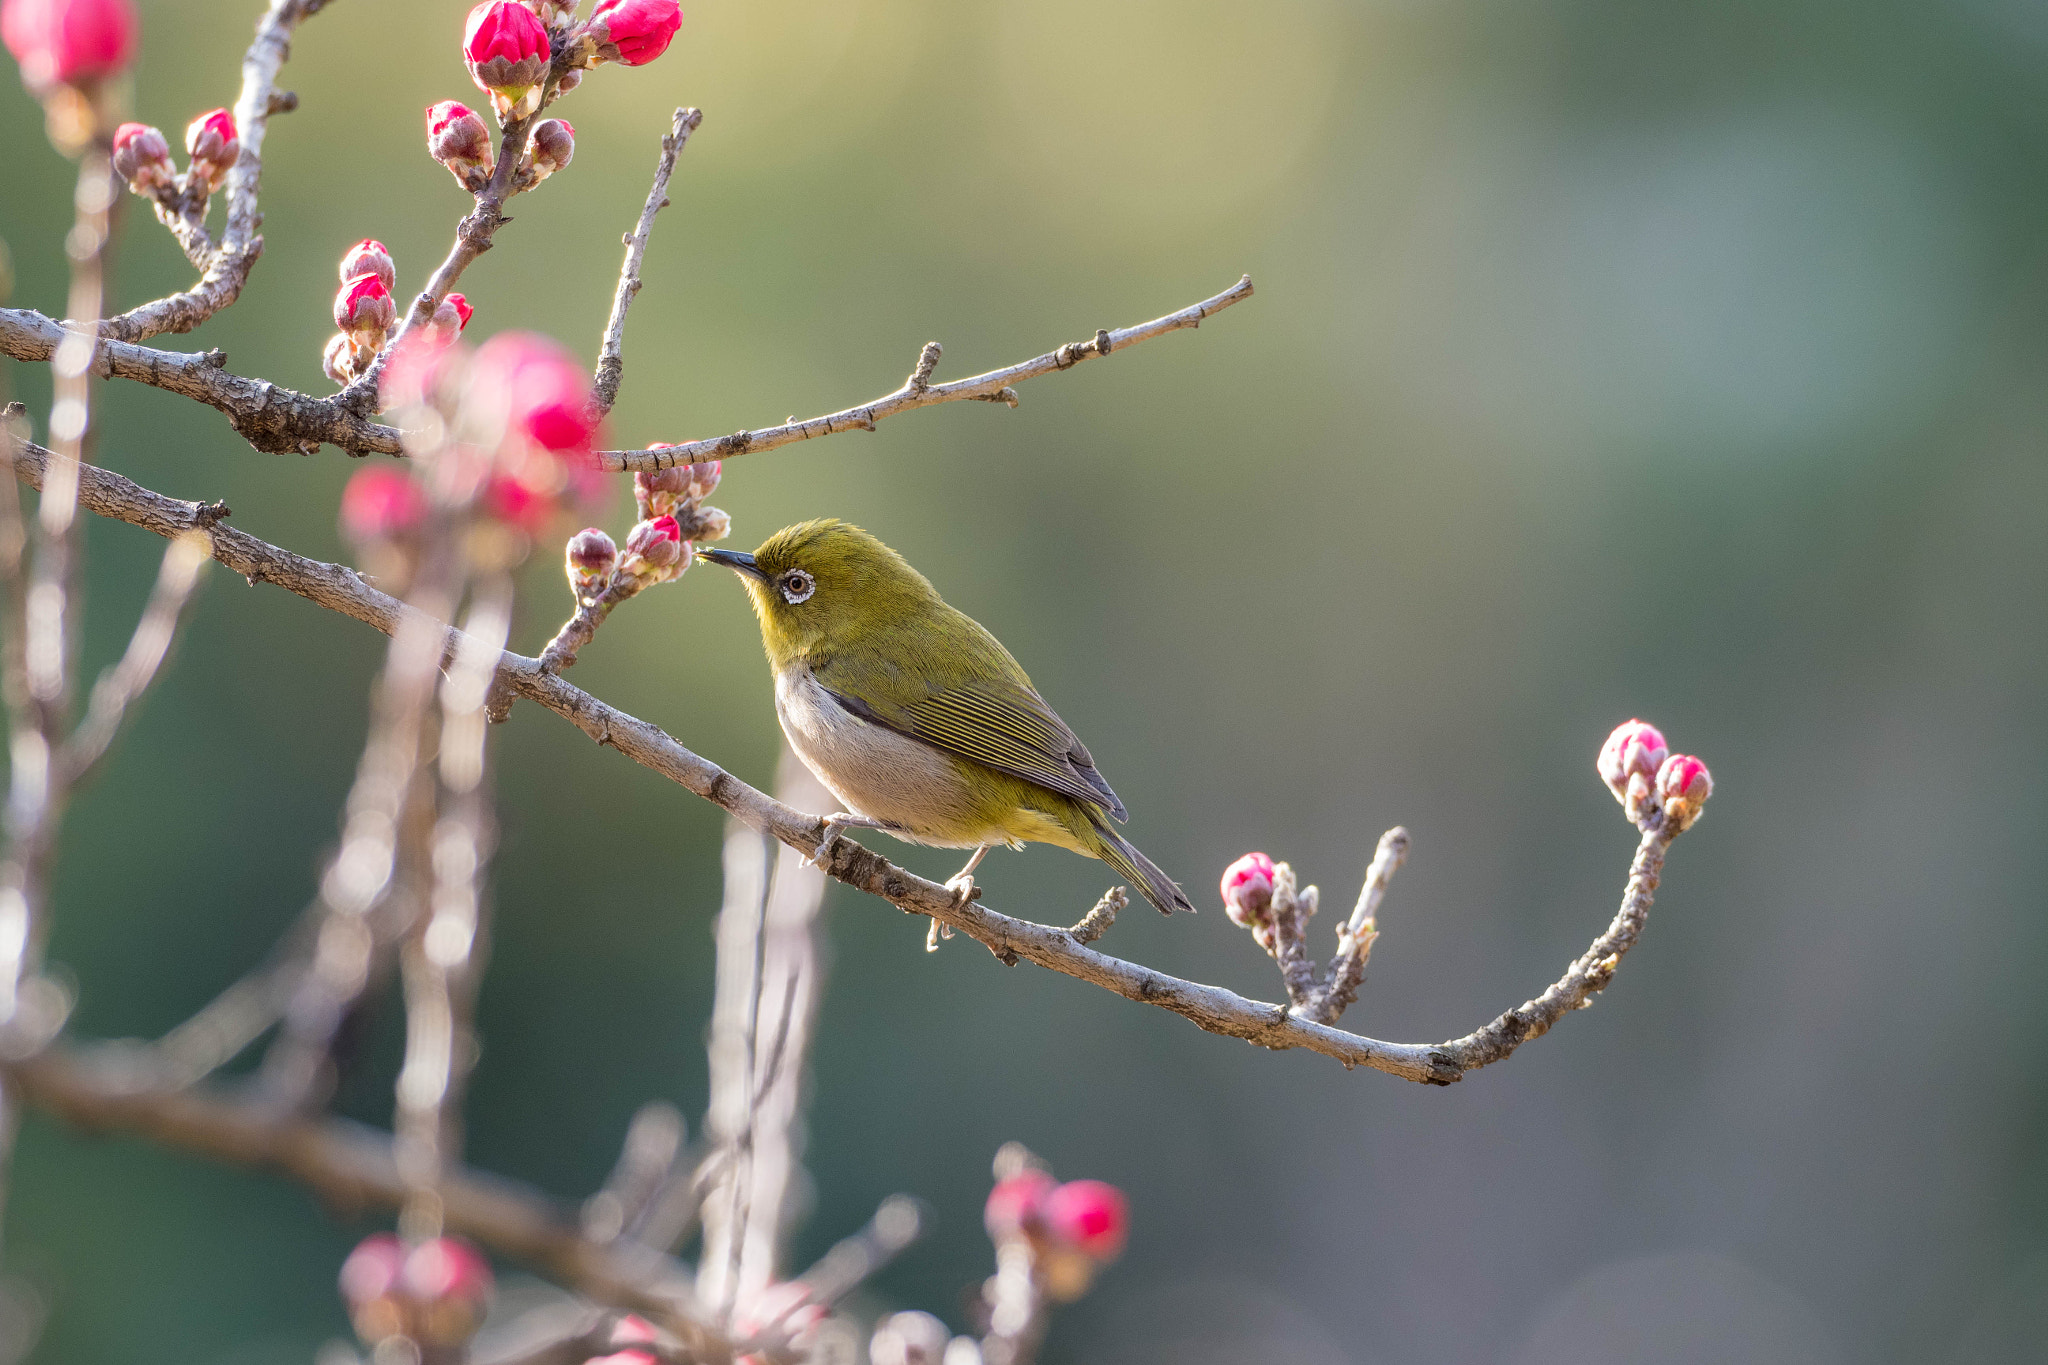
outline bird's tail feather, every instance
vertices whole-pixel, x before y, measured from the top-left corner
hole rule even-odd
[[[1162,913],[1171,915],[1177,909],[1193,912],[1194,908],[1181,889],[1165,872],[1119,834],[1102,823],[1091,820],[1099,847],[1099,857],[1135,885],[1144,898]]]

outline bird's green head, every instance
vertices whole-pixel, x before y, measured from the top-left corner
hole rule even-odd
[[[751,554],[714,548],[699,551],[701,557],[739,572],[759,620],[769,661],[778,671],[810,655],[843,653],[875,639],[930,610],[940,599],[930,583],[899,555],[867,531],[833,518],[800,523],[777,532]]]

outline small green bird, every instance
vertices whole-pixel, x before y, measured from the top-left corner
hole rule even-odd
[[[990,632],[942,600],[930,582],[872,534],[834,518],[786,527],[750,554],[713,548],[698,553],[739,572],[752,600],[775,679],[778,716],[793,750],[847,808],[831,817],[815,856],[822,859],[844,827],[878,828],[915,844],[976,850],[963,870],[947,883],[963,900],[972,893],[972,873],[990,846],[1047,842],[1109,863],[1163,913],[1194,908],[1172,880],[1109,825],[1128,817],[1121,801],[1096,769],[1088,750],[1034,690],[1023,668]]]

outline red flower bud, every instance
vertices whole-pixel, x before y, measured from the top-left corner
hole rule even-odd
[[[931,1314],[918,1311],[907,1311],[892,1314],[878,1323],[870,1340],[869,1353],[870,1365],[941,1365],[951,1336],[944,1323]]]
[[[565,120],[555,118],[541,121],[532,130],[528,154],[528,165],[533,172],[535,185],[568,165],[573,156],[575,148],[573,127]]]
[[[451,293],[438,305],[429,325],[430,333],[436,341],[444,343],[453,342],[465,329],[474,312],[463,294]]]
[[[984,1215],[985,1228],[991,1239],[999,1243],[1027,1234],[1041,1225],[1045,1200],[1058,1184],[1048,1172],[1035,1168],[1028,1168],[996,1182],[985,1204]]]
[[[642,577],[654,576],[660,582],[677,576],[688,566],[692,553],[683,540],[676,519],[668,514],[635,524],[625,543],[623,567],[627,573]]]
[[[388,250],[382,243],[373,239],[364,239],[353,246],[345,253],[340,264],[339,275],[344,284],[363,274],[375,274],[388,292],[395,289],[395,266]]]
[[[437,103],[426,109],[427,144],[431,157],[448,167],[460,185],[473,193],[480,192],[489,181],[495,166],[495,153],[488,129],[477,113],[461,103],[451,100]]]
[[[487,0],[470,10],[463,43],[464,59],[475,85],[491,94],[501,120],[530,112],[524,105],[538,102],[535,93],[546,75],[550,58],[550,41],[545,28],[531,9],[516,0]]]
[[[237,127],[231,111],[221,107],[195,118],[186,129],[185,142],[195,176],[203,180],[210,191],[218,191],[225,182],[239,155],[240,147]]]
[[[1634,719],[1614,729],[1602,747],[1596,765],[1602,780],[1626,807],[1629,803],[1629,789],[1631,777],[1654,779],[1668,752],[1666,742],[1657,728],[1639,719]]]
[[[508,332],[495,335],[478,350],[472,388],[480,401],[503,404],[509,438],[526,440],[546,451],[563,456],[588,456],[601,420],[590,404],[592,382],[589,372],[555,341],[535,333]]]
[[[374,349],[380,346],[396,319],[395,302],[382,280],[374,274],[362,274],[347,281],[337,293],[333,309],[334,323],[360,345]]]
[[[1095,1180],[1082,1180],[1060,1185],[1045,1196],[1043,1207],[1044,1223],[1052,1236],[1097,1261],[1111,1261],[1123,1251],[1128,1232],[1128,1206],[1126,1196],[1114,1186]]]
[[[39,97],[61,85],[75,85],[120,73],[133,61],[139,33],[139,18],[131,0],[5,0],[0,5],[0,40],[19,63],[25,87]]]
[[[596,595],[608,584],[618,559],[618,550],[612,538],[600,528],[586,528],[570,538],[566,545],[566,571],[572,590],[579,598]]]
[[[595,43],[599,59],[637,66],[653,61],[666,50],[680,26],[682,14],[678,0],[598,0],[585,32]]]
[[[359,545],[392,538],[419,526],[427,512],[424,494],[409,474],[395,468],[373,467],[357,471],[344,488],[340,508],[341,529],[347,539]]]
[[[1221,893],[1228,917],[1241,927],[1254,928],[1264,923],[1270,909],[1276,866],[1269,856],[1261,852],[1253,852],[1243,856],[1228,867],[1221,880]]]
[[[1675,754],[1665,759],[1657,774],[1656,795],[1663,804],[1668,828],[1673,833],[1683,832],[1698,818],[1713,789],[1711,774],[1704,763],[1695,756]]]
[[[549,479],[545,485],[535,479],[508,474],[501,474],[491,478],[483,494],[486,510],[501,522],[536,536],[544,532],[558,510],[557,491]],[[538,472],[529,468],[521,472],[528,474]]]
[[[148,197],[173,187],[176,173],[168,142],[162,131],[154,127],[137,123],[123,123],[117,129],[112,140],[112,166],[134,193]]]

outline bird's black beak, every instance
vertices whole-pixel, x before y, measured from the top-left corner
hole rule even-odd
[[[698,550],[699,557],[713,563],[719,564],[763,582],[767,581],[769,575],[757,565],[753,554],[718,548],[708,548]]]

